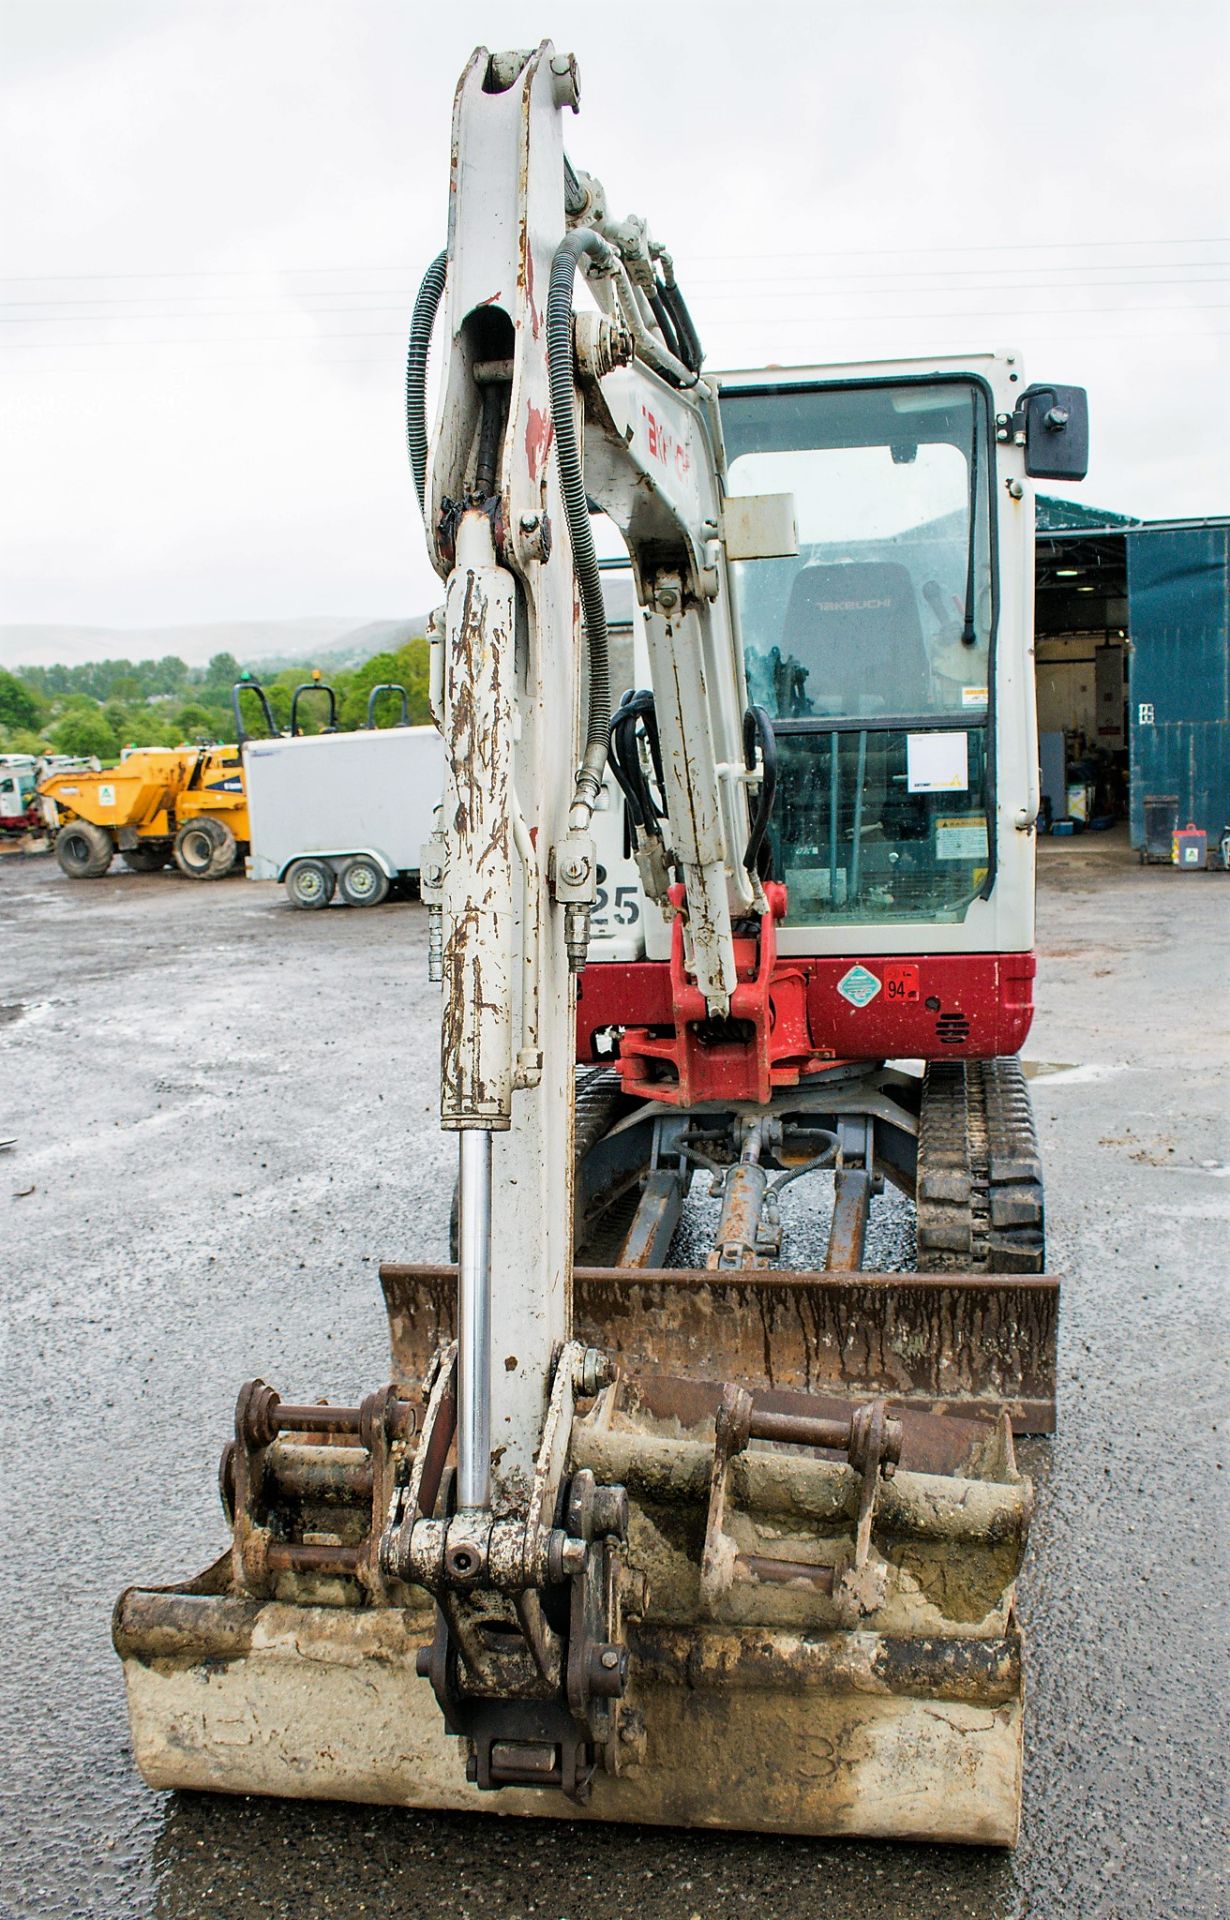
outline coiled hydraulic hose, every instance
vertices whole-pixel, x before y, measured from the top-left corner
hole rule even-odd
[[[447,250],[443,250],[431,264],[422,281],[412,314],[406,369],[406,429],[411,469],[421,510],[425,510],[425,498],[428,439],[426,416],[426,377],[428,353],[436,314],[445,288],[447,269]]]
[[[589,663],[589,685],[586,743],[577,779],[570,824],[585,829],[601,790],[607,755],[611,713],[607,633],[600,575],[594,546],[574,414],[575,381],[573,367],[572,306],[574,279],[579,259],[587,254],[605,269],[615,264],[610,245],[591,229],[577,228],[568,233],[557,249],[552,262],[547,310],[547,347],[552,418],[562,490],[582,608]]]

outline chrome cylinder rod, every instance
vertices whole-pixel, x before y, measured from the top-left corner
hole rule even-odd
[[[491,1381],[490,1364],[492,1135],[487,1129],[467,1128],[460,1131],[458,1239],[458,1337],[457,1506],[463,1509],[490,1507],[491,1500]]]

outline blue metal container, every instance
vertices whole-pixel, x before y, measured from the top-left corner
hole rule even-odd
[[[1230,816],[1230,522],[1172,527],[1145,527],[1126,534],[1130,644],[1129,713],[1131,836],[1133,846],[1146,847],[1145,796],[1174,796],[1178,822],[1190,821],[1216,840]]]

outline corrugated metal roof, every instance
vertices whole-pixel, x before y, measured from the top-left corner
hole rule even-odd
[[[1039,534],[1058,532],[1082,532],[1134,527],[1143,523],[1137,518],[1073,501],[1040,494],[1035,499],[1036,529]]]

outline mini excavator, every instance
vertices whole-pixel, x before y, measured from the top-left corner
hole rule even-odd
[[[138,1764],[149,1784],[559,1817],[1012,1845],[1019,1825],[1023,1651],[1013,1592],[1032,1509],[1012,1437],[1053,1427],[1058,1288],[1044,1269],[1042,1173],[1018,1051],[1031,1023],[1037,754],[1032,659],[1033,478],[1082,478],[1088,422],[1080,389],[1028,384],[1013,353],[710,376],[669,252],[564,155],[564,122],[579,106],[576,64],[546,42],[530,53],[474,52],[456,91],[447,246],[425,276],[412,321],[407,382],[410,464],[445,602],[432,627],[432,695],[447,758],[444,803],[422,862],[431,965],[443,984],[440,1121],[458,1156],[452,1260],[383,1267],[393,1379],[352,1406],[289,1403],[260,1379],[243,1387],[220,1475],[232,1543],[196,1580],[124,1593],[114,1620]],[[594,529],[605,518],[618,534],[638,613],[619,684]],[[913,1204],[916,1269],[867,1270],[868,1223],[887,1184]],[[801,1218],[825,1256],[805,1271],[783,1260]],[[437,329],[443,358],[430,426],[426,362]],[[704,1265],[671,1265],[672,1248],[702,1232]]]

